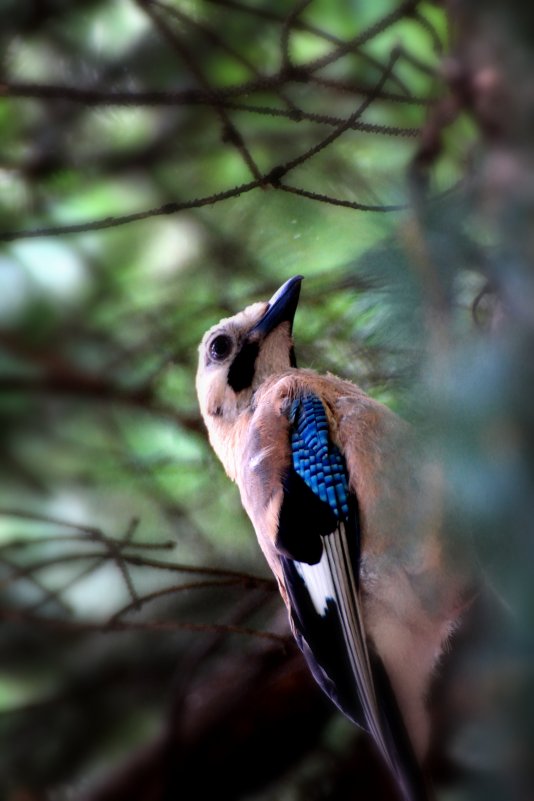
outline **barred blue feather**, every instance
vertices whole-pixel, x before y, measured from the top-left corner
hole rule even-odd
[[[328,420],[322,403],[316,395],[308,394],[293,401],[290,412],[291,432],[291,444],[293,468],[306,484],[323,502],[327,503],[338,521],[346,521],[349,513],[347,471],[344,457],[339,450],[330,440]]]

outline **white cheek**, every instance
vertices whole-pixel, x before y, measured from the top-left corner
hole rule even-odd
[[[228,400],[226,396],[228,387],[226,381],[226,372],[219,368],[215,371],[212,366],[208,366],[201,375],[197,378],[197,391],[202,414],[209,427],[209,417],[218,416],[223,412]]]

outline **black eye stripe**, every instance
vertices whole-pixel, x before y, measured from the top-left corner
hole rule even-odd
[[[251,386],[254,376],[256,360],[259,352],[259,346],[258,342],[246,342],[238,352],[231,365],[228,374],[228,383],[236,393]]]

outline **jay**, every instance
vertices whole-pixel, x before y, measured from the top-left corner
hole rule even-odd
[[[370,734],[406,801],[421,801],[429,796],[422,766],[429,745],[430,720],[425,699],[438,662],[466,607],[466,582],[447,553],[440,535],[439,497],[428,476],[417,475],[408,426],[351,382],[297,367],[291,331],[299,297],[302,275],[289,279],[268,302],[255,303],[211,328],[201,340],[196,384],[200,407],[212,446],[230,478],[238,485],[241,499],[288,610],[292,631],[318,684],[346,716]]]

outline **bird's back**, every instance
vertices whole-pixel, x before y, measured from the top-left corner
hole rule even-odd
[[[422,468],[417,462],[408,427],[387,408],[369,397],[356,385],[331,375],[322,376],[310,370],[290,369],[268,379],[256,392],[254,405],[244,427],[237,479],[243,504],[253,523],[262,549],[279,583],[283,598],[291,611],[278,545],[275,539],[284,496],[283,476],[291,457],[289,411],[294,400],[310,393],[321,399],[327,416],[331,438],[346,460],[350,486],[358,500],[360,541],[359,582],[365,628],[370,645],[383,662],[417,753],[422,758],[428,746],[429,724],[425,698],[433,670],[458,619],[463,578],[454,564],[449,564],[440,537],[440,485],[429,477],[430,467]]]

